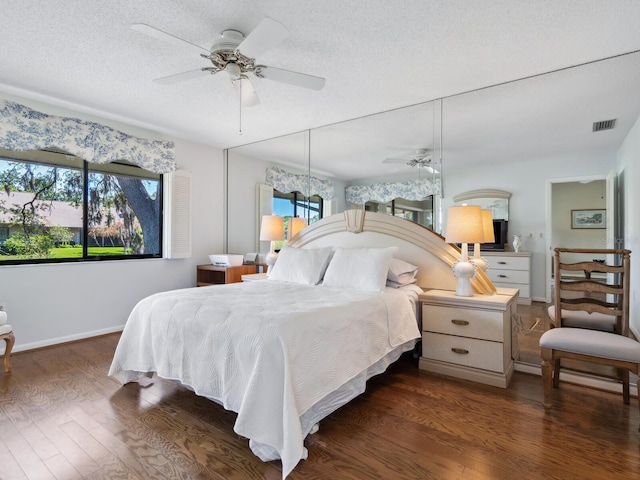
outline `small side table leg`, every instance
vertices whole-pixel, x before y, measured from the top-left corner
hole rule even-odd
[[[6,341],[6,346],[4,356],[4,369],[6,373],[10,373],[11,369],[10,361],[10,357],[11,351],[15,342],[15,335],[11,332],[1,337]]]

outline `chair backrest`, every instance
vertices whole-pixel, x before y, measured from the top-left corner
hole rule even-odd
[[[562,310],[573,311],[595,312],[616,317],[616,325],[615,332],[628,337],[629,331],[629,288],[630,250],[622,249],[575,249],[558,247],[554,249],[554,264],[555,286],[554,292],[555,314],[555,319],[562,319]],[[614,261],[607,264],[601,259],[594,259],[593,256],[614,257]],[[604,278],[598,278],[592,274],[606,274]],[[590,255],[588,260],[580,261],[576,260]],[[558,326],[562,326],[562,320],[556,322]],[[561,253],[566,260],[561,260]]]

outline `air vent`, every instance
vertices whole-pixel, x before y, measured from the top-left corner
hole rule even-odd
[[[601,121],[593,123],[593,132],[597,132],[607,130],[613,129],[615,127],[616,119],[611,119],[609,120]]]

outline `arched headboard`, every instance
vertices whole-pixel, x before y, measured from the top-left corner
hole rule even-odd
[[[377,247],[398,246],[398,251],[395,256],[419,267],[417,278],[419,286],[424,289],[456,290],[457,281],[452,272],[452,266],[460,257],[460,249],[445,242],[443,237],[416,223],[394,216],[362,210],[348,210],[342,213],[324,218],[301,230],[287,245],[300,248],[317,248],[326,246],[354,248],[359,247]],[[479,270],[471,282],[475,292],[481,294],[494,294],[496,289],[484,272]]]

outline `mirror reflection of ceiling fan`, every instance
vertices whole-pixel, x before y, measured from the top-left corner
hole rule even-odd
[[[432,155],[428,149],[418,149],[410,156],[403,158],[386,158],[382,163],[401,164],[405,164],[411,167],[423,168],[430,173],[437,173],[437,170],[434,169],[432,165]]]
[[[239,95],[243,106],[257,105],[259,101],[249,77],[249,73],[257,77],[315,90],[321,90],[325,84],[324,78],[255,63],[257,58],[279,45],[290,33],[281,23],[267,17],[247,36],[236,30],[225,30],[209,50],[146,24],[132,24],[131,29],[167,43],[187,47],[209,61],[212,65],[156,79],[155,83],[167,85],[199,77],[205,74],[216,74],[225,71]]]

